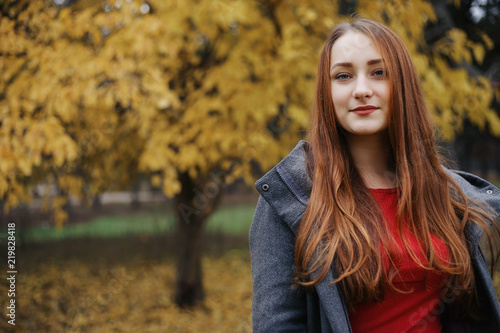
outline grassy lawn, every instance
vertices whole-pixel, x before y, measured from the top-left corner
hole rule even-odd
[[[153,211],[147,212],[142,211],[126,216],[104,216],[93,219],[89,221],[76,224],[69,224],[61,230],[56,230],[53,226],[47,227],[37,227],[25,230],[23,234],[24,239],[28,241],[33,240],[55,240],[73,238],[98,237],[107,238],[119,237],[129,235],[156,235],[174,232],[176,222],[173,214],[169,213]],[[242,235],[248,233],[255,208],[254,204],[243,205],[222,206],[210,217],[206,227],[207,232],[212,233],[222,233],[230,235]]]

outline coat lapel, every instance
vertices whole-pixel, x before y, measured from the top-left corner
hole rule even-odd
[[[319,297],[320,306],[328,322],[331,332],[352,332],[348,317],[347,309],[339,288],[337,284],[330,283],[335,279],[331,269],[324,279],[320,283],[315,286],[316,291]],[[337,316],[333,316],[333,314],[337,314]]]

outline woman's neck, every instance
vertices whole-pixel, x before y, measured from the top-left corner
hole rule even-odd
[[[391,152],[389,139],[386,132],[377,134],[364,136],[360,135],[346,135],[347,140],[350,152],[354,162],[364,181],[369,188],[394,188],[397,184],[393,165],[391,165]]]

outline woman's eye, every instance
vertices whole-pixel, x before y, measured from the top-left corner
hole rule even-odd
[[[373,75],[377,77],[384,77],[385,73],[384,70],[380,69],[375,71],[374,71]]]
[[[346,80],[350,78],[351,77],[347,74],[345,73],[341,73],[337,75],[336,74],[335,79],[342,80]]]

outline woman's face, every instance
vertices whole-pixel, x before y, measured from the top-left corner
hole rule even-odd
[[[331,95],[337,120],[342,128],[348,133],[354,135],[373,135],[387,130],[389,109],[389,82],[385,74],[385,66],[381,56],[374,46],[372,40],[362,33],[352,31],[348,31],[334,43],[331,52],[330,78],[331,82]]]

